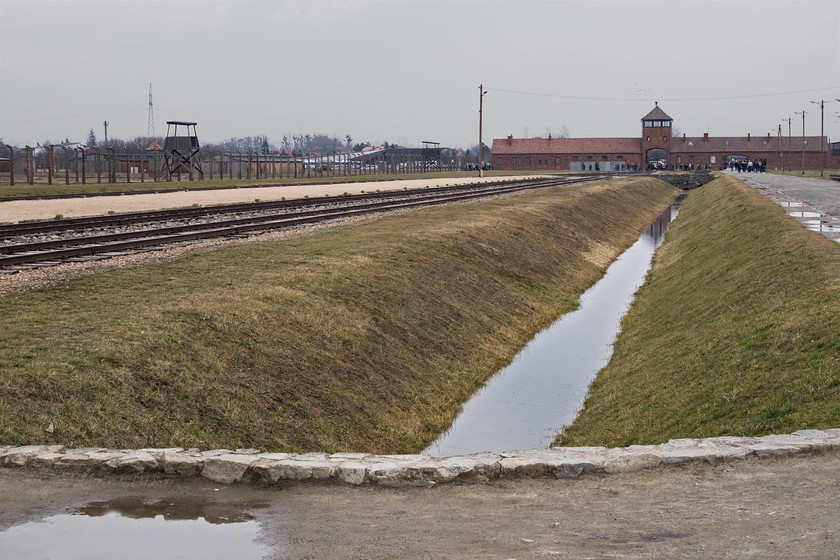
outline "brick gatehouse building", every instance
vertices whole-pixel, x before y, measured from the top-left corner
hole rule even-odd
[[[493,140],[492,148],[493,168],[499,170],[531,170],[536,171],[565,170],[620,171],[655,168],[679,169],[723,169],[732,160],[767,160],[767,169],[798,168],[804,168],[840,167],[837,156],[831,153],[827,139],[819,136],[771,136],[709,137],[708,133],[700,137],[672,137],[673,120],[657,105],[641,119],[642,131],[640,138],[533,138],[515,139],[511,136]]]

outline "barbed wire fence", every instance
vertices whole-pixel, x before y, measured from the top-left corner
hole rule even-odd
[[[151,150],[118,152],[110,148],[97,148],[91,149],[76,145],[26,146],[22,148],[5,144],[8,157],[0,157],[0,185],[69,184],[133,183],[211,180],[253,180],[319,178],[373,175],[388,175],[463,170],[465,165],[464,157],[447,150],[432,162],[417,149],[392,150],[370,155],[345,153],[329,154],[307,153],[296,155],[282,153],[234,152],[207,154],[194,168],[184,162],[173,169],[166,168],[163,150]]]

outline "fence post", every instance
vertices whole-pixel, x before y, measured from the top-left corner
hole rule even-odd
[[[79,162],[79,158],[78,153],[79,148],[74,148],[73,150],[74,164],[75,184],[79,184],[80,180]]]
[[[14,173],[15,169],[14,162],[14,148],[10,145],[6,144],[10,154],[10,186],[15,186]]]
[[[34,184],[32,169],[33,171],[32,159],[33,161],[33,147],[26,145],[25,148],[26,155],[25,172],[27,183],[31,185]]]
[[[53,185],[53,177],[55,172],[54,151],[54,146],[50,145],[47,149],[48,149],[48,160],[47,164],[48,168],[48,185]]]
[[[69,157],[68,148],[65,146],[61,146],[64,152],[65,160],[65,182],[68,186],[70,184],[69,175]]]
[[[82,184],[86,184],[86,148],[80,148],[81,157],[82,177]]]

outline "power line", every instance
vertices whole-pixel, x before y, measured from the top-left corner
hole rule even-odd
[[[812,93],[824,91],[836,91],[838,87],[832,87],[773,93],[735,96],[706,97],[698,98],[626,98],[608,97],[576,96],[535,92],[529,92],[496,88],[492,88],[493,91],[520,95],[525,95],[566,99],[596,101],[648,102],[657,101],[689,102],[690,101],[717,101],[741,99],[748,99],[783,96],[795,94]]]

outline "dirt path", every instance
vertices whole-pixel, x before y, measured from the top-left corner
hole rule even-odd
[[[298,198],[341,195],[346,193],[355,194],[380,190],[397,190],[474,183],[503,181],[511,177],[466,177],[462,178],[440,178],[329,184],[295,185],[202,190],[187,190],[164,193],[140,193],[117,196],[105,196],[75,197],[55,199],[27,199],[0,201],[0,223],[28,220],[48,220],[60,215],[66,218],[153,210],[164,208],[183,208],[197,204],[210,206],[215,205],[252,202],[256,200],[267,201]]]
[[[259,506],[251,510],[262,527],[261,538],[272,547],[271,559],[512,558],[840,558],[840,450],[821,454],[737,461],[714,465],[700,463],[625,474],[589,475],[576,479],[525,479],[487,484],[448,485],[427,489],[387,489],[375,487],[301,486],[279,490],[238,485],[220,486],[204,480],[180,481],[155,479],[135,480],[54,476],[44,472],[0,468],[0,529],[81,506],[91,501],[128,496],[160,497],[205,498],[217,503],[244,502]]]

